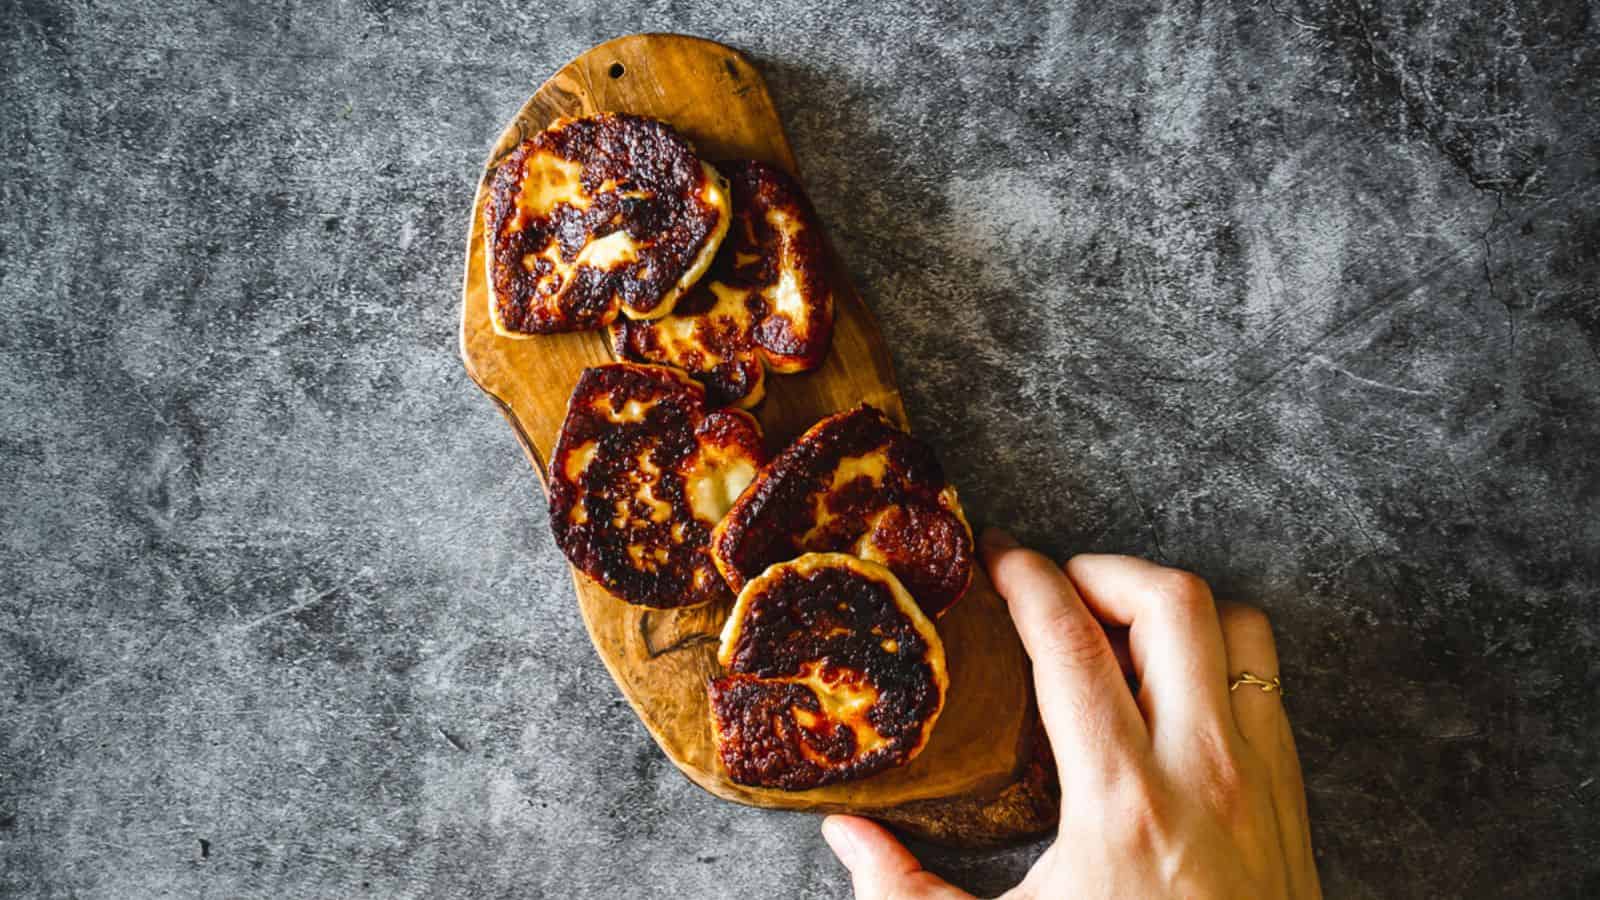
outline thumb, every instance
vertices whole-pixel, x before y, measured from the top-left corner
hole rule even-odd
[[[865,818],[845,815],[830,815],[822,823],[822,833],[830,848],[851,874],[856,900],[971,900],[971,895],[952,886],[937,876],[924,870],[913,855],[883,827]]]

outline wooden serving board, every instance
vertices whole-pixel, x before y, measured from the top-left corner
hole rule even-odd
[[[1028,662],[1002,603],[981,574],[969,595],[938,622],[952,679],[946,705],[926,749],[909,765],[855,782],[796,792],[743,787],[729,780],[715,753],[705,686],[718,669],[714,652],[727,605],[672,611],[651,610],[626,604],[574,569],[578,605],[595,647],[619,687],[666,755],[695,783],[717,796],[755,806],[871,815],[926,838],[961,845],[999,844],[1053,827],[1056,815],[1055,783],[1032,704]],[[474,199],[466,258],[460,348],[468,374],[499,405],[542,480],[572,389],[582,368],[613,360],[603,331],[510,339],[496,334],[489,323],[481,210],[490,166],[557,117],[605,111],[631,112],[665,120],[687,136],[705,159],[755,158],[796,172],[795,160],[762,77],[740,53],[714,42],[679,35],[648,34],[623,37],[595,47],[552,76],[525,105],[497,141]],[[890,356],[877,327],[833,256],[831,275],[837,304],[832,348],[822,368],[804,375],[770,375],[766,401],[755,411],[775,452],[823,416],[867,401],[905,425],[905,411],[894,381]]]

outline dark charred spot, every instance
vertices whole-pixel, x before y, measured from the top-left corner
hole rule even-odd
[[[975,562],[967,526],[944,508],[916,504],[886,508],[873,524],[870,533],[870,542],[876,553],[876,559],[897,574],[908,591],[916,598],[959,598],[969,586]]]
[[[557,541],[570,561],[616,596],[631,603],[660,608],[695,605],[731,597],[708,555],[708,541],[715,522],[696,517],[686,489],[685,475],[706,446],[733,447],[757,466],[764,458],[759,431],[750,418],[738,413],[706,413],[702,390],[661,368],[622,364],[589,368],[580,375],[550,463],[550,521]],[[641,456],[659,471],[650,487],[656,501],[667,504],[671,511],[663,521],[653,521],[650,506],[640,496],[642,474]],[[632,399],[649,407],[642,421],[618,423],[593,410],[596,400],[622,411]],[[571,456],[592,442],[596,448],[592,459],[574,481],[567,472]],[[629,512],[621,528],[615,522],[619,503]],[[580,506],[587,520],[573,522],[572,511]],[[629,547],[643,547],[643,559],[635,559]]]
[[[733,780],[739,783],[798,790],[859,778],[905,763],[920,747],[925,726],[939,711],[943,698],[929,659],[931,647],[896,605],[887,584],[849,568],[829,566],[806,573],[791,569],[781,572],[748,607],[728,675],[711,682],[711,705],[718,728],[720,755]],[[866,718],[888,742],[866,753],[859,752],[853,730],[822,715],[824,709],[810,686],[771,679],[801,675],[810,666],[820,666],[824,681],[872,685],[878,698]],[[803,727],[796,718],[796,708],[821,717],[814,728]]]
[[[930,617],[938,615],[959,600],[970,583],[975,556],[970,533],[953,508],[947,509],[940,492],[946,487],[943,471],[930,447],[895,427],[880,411],[865,405],[823,420],[775,458],[757,477],[725,517],[712,550],[735,591],[773,564],[810,552],[848,550],[864,535],[870,535],[873,546]],[[842,460],[880,450],[885,451],[890,465],[880,484],[860,477],[833,490],[834,474]],[[820,534],[807,537],[815,525],[814,510],[818,498],[835,517]]]
[[[660,342],[655,321],[619,320],[614,327],[614,348],[623,358],[676,365],[706,384],[714,402],[733,404],[750,395],[761,382],[763,365],[795,372],[815,368],[826,357],[833,325],[832,295],[827,279],[827,257],[816,215],[798,183],[783,171],[755,160],[717,163],[730,184],[733,213],[729,231],[706,278],[674,307],[671,318],[696,318],[693,329],[695,349],[670,348]],[[803,316],[796,318],[780,313],[769,299],[786,267],[806,302]],[[712,313],[718,298],[710,284],[744,295],[742,306],[733,317]],[[772,227],[767,216],[777,209],[799,224],[796,232],[787,235]]]
[[[511,331],[545,333],[601,328],[616,318],[622,305],[643,314],[655,309],[692,264],[717,226],[721,211],[702,202],[706,176],[690,145],[665,123],[634,115],[608,113],[571,121],[526,140],[493,169],[483,213],[490,258],[489,274],[499,320]],[[517,202],[529,157],[548,152],[582,166],[581,187],[593,202],[585,209],[559,203],[543,218],[533,218],[516,231],[509,226],[520,215]],[[530,274],[522,260],[556,245],[563,260],[573,262],[587,244],[622,230],[642,244],[636,259],[608,269],[580,265],[567,283],[554,285],[542,278],[552,267],[539,261]],[[643,191],[647,197],[622,196]],[[616,189],[601,190],[609,180]]]

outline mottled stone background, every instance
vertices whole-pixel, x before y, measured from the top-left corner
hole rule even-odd
[[[541,80],[590,44],[639,29],[700,33],[745,49],[766,72],[822,215],[892,343],[912,418],[941,449],[973,512],[1059,554],[1091,549],[1137,552],[1202,572],[1226,595],[1263,604],[1276,620],[1330,897],[1595,897],[1600,880],[1600,7],[1594,2],[1110,2],[1008,7],[833,3],[425,4],[3,3],[0,17],[0,895],[63,897],[846,896],[847,884],[807,818],[713,801],[664,762],[589,649],[532,475],[504,422],[465,377],[455,351],[461,246],[473,182],[491,139]],[[998,892],[1027,868],[1036,846],[995,855],[923,851],[931,866],[974,890]]]

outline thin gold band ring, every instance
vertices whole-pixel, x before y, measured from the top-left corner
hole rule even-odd
[[[1257,686],[1263,693],[1277,693],[1281,695],[1283,691],[1280,678],[1274,675],[1270,680],[1261,678],[1245,670],[1229,684],[1230,694],[1243,685]]]

